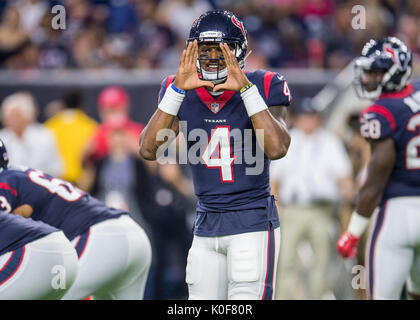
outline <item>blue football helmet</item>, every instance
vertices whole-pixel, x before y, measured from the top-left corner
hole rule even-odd
[[[6,148],[2,140],[0,138],[0,172],[8,168],[9,159],[8,156]]]
[[[242,21],[231,12],[226,10],[213,10],[205,13],[195,20],[191,28],[187,43],[197,40],[198,44],[203,43],[226,43],[232,46],[236,57],[240,67],[243,69],[245,65],[246,54],[248,46],[247,33]],[[223,55],[218,59],[210,59],[206,56],[200,55],[197,60],[197,68],[200,78],[211,81],[216,84],[225,81],[227,77],[227,68],[220,70],[220,60],[223,59]],[[203,69],[201,63],[204,60],[215,60],[218,66],[217,71],[210,72]]]
[[[412,69],[412,58],[410,50],[402,41],[395,37],[388,37],[380,40],[371,40],[365,44],[360,57],[355,60],[355,69],[356,75],[353,84],[357,94],[360,98],[375,99],[379,97],[382,92],[394,92],[402,90],[406,85],[411,75]],[[372,91],[367,91],[362,82],[362,76],[365,71],[383,71],[382,79],[376,89]]]

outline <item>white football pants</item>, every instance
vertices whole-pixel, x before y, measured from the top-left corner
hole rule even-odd
[[[150,242],[144,230],[126,214],[116,219],[109,219],[91,226],[88,232],[77,237],[72,242],[79,254],[79,269],[75,283],[63,298],[70,300],[83,299],[91,295],[93,299],[122,300],[142,300],[150,267],[152,255]]]
[[[366,251],[367,278],[367,286],[370,299],[400,299],[404,284],[407,282],[407,287],[408,291],[418,295],[420,294],[420,197],[398,197],[390,199],[381,207],[377,209],[373,216],[369,234],[369,239]]]
[[[224,236],[208,237],[194,236],[192,244],[188,255],[186,273],[186,280],[189,290],[189,299],[212,300],[241,300],[272,299],[274,290],[280,243],[280,228],[271,230]]]
[[[20,248],[0,256],[0,273],[3,273],[0,282],[0,299],[21,300],[56,299],[60,299],[71,286],[76,278],[78,264],[77,253],[62,231],[54,232],[46,236],[31,242]]]

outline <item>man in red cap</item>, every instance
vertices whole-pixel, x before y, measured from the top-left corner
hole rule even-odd
[[[138,141],[140,134],[144,127],[142,124],[132,121],[129,117],[130,98],[127,92],[122,88],[118,86],[108,86],[101,91],[98,98],[98,109],[100,118],[102,123],[98,129],[96,134],[90,142],[84,159],[88,161],[93,161],[105,157],[108,153],[108,143],[107,138],[109,134],[113,129],[113,124],[116,122],[123,123],[122,127],[124,127],[128,137],[132,138],[133,153],[137,155]]]

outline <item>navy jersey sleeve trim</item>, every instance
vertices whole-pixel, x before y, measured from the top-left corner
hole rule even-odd
[[[173,81],[175,77],[175,75],[170,75],[167,77],[162,81],[160,90],[158,96],[158,104],[159,104],[164,95],[166,91],[166,90]]]

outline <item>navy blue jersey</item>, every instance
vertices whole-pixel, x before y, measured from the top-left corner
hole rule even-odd
[[[362,111],[359,118],[361,134],[368,139],[377,140],[389,138],[393,139],[395,143],[396,153],[395,164],[384,191],[382,201],[395,197],[406,196],[420,196],[420,83],[409,83],[402,91],[394,93],[384,93],[373,104]]]
[[[127,212],[108,207],[103,203],[65,181],[53,177],[38,170],[32,169],[7,169],[0,173],[0,203],[1,209],[7,212],[11,212],[18,207],[25,204],[29,205],[33,208],[32,219],[42,221],[63,231],[69,240],[71,240],[88,230],[90,226],[102,221],[112,218],[116,218]]]
[[[0,211],[0,255],[10,252],[22,247],[28,243],[34,241],[59,230],[51,226],[41,222],[15,215]]]
[[[261,219],[267,220],[266,209],[271,206],[269,178],[269,160],[261,150],[260,164],[250,162],[250,155],[257,155],[257,142],[252,123],[239,92],[231,91],[225,91],[219,96],[213,96],[203,87],[196,90],[187,91],[178,113],[182,131],[187,138],[188,158],[192,171],[195,193],[198,199],[197,207],[196,234],[203,235],[213,235],[230,234],[248,231],[258,231],[246,226],[253,225],[259,232]],[[260,94],[268,106],[286,106],[290,104],[291,96],[286,82],[282,76],[276,73],[260,70],[253,72],[247,72],[246,76],[258,89]],[[233,224],[231,228],[225,228],[230,223],[225,223],[213,213],[225,213],[229,212],[233,216],[238,211],[242,221],[249,221],[241,228],[239,223]],[[171,76],[165,79],[162,83],[159,100],[161,100],[169,84],[175,79]],[[209,217],[203,218],[204,213],[212,213],[213,222],[209,222],[207,228],[201,224],[208,221]],[[266,213],[262,215],[255,214],[254,210],[262,210]],[[262,170],[249,170],[259,165]],[[192,162],[192,155],[201,160]],[[274,216],[269,218],[277,220]],[[272,215],[277,216],[275,211]],[[201,135],[204,129],[205,134]],[[228,218],[226,214],[222,216]]]

